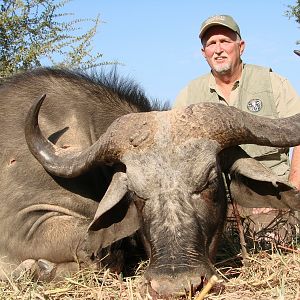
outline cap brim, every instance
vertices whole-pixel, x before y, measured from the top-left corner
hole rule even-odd
[[[221,22],[219,22],[215,21],[215,22],[210,23],[204,26],[200,32],[199,36],[200,38],[201,39],[202,39],[205,33],[209,28],[219,25],[227,28],[233,31],[234,32],[236,32],[240,37],[240,34],[239,33],[228,26]]]

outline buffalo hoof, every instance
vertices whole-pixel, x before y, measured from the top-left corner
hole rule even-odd
[[[31,259],[24,260],[19,266],[12,271],[7,272],[8,275],[2,275],[0,272],[0,280],[8,280],[10,275],[15,279],[17,280],[24,277],[28,277],[36,281],[48,282],[53,281],[58,281],[62,280],[66,277],[68,277],[77,272],[81,269],[86,268],[93,270],[99,270],[99,267],[98,263],[90,263],[92,262],[82,263],[80,266],[78,262],[55,263],[45,259],[37,259],[39,260]]]
[[[11,275],[13,279],[17,280],[25,276],[33,277],[35,272],[36,272],[37,266],[37,261],[33,259],[27,259],[21,263],[12,271]]]
[[[17,280],[22,277],[27,276],[35,280],[42,281],[50,281],[54,278],[56,271],[56,264],[55,264],[44,259],[35,260],[33,259],[28,259],[24,261],[23,261],[11,274],[13,278]]]
[[[57,267],[57,265],[56,264],[44,259],[40,259],[37,261],[38,269],[37,267],[35,276],[37,280],[44,281],[50,281],[54,279]]]
[[[18,279],[24,276],[27,276],[32,278],[36,280],[47,281],[49,281],[53,279],[55,272],[56,268],[56,264],[55,264],[44,259],[35,260],[33,259],[28,259],[24,261],[12,272],[12,276],[14,279]]]

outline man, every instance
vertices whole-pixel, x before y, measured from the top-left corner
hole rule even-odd
[[[296,92],[287,79],[275,73],[269,68],[253,65],[243,63],[241,57],[245,48],[245,41],[242,39],[239,27],[232,17],[227,15],[217,15],[207,19],[202,24],[199,35],[202,45],[202,54],[211,68],[210,73],[197,78],[189,83],[179,94],[175,101],[174,107],[185,106],[193,103],[206,102],[217,102],[236,107],[240,109],[259,116],[263,116],[273,118],[281,118],[290,116],[300,112],[300,99]],[[286,179],[300,191],[300,145],[294,148],[291,163],[289,162],[288,153],[288,149],[282,149],[252,145],[243,145],[241,146],[250,156],[255,158],[265,165],[273,170],[277,175]],[[254,209],[251,213],[258,213],[267,212],[270,210]]]
[[[242,39],[239,27],[232,17],[225,15],[218,15],[209,18],[202,24],[199,35],[202,45],[202,54],[211,68],[211,72],[192,81],[179,94],[175,101],[174,107],[185,106],[193,103],[206,102],[218,102],[235,107],[253,114],[273,118],[281,118],[290,116],[300,112],[300,99],[296,92],[287,79],[275,73],[270,69],[254,65],[244,64],[241,57],[245,48],[245,41]],[[300,190],[300,146],[294,148],[293,157],[290,165],[286,149],[280,149],[251,145],[243,145],[242,148],[251,156],[259,160],[264,164],[272,169],[278,176],[282,176],[289,180],[296,188]]]

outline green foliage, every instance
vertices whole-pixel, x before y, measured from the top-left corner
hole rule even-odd
[[[0,3],[0,79],[22,70],[26,70],[43,65],[49,64],[71,68],[89,69],[104,64],[108,64],[108,62],[100,62],[101,54],[91,55],[92,51],[92,40],[100,23],[99,16],[95,19],[72,19],[73,14],[59,12],[70,0],[54,1],[56,0],[2,0]],[[81,34],[82,28],[79,26],[85,22],[91,22],[93,26],[87,31]]]
[[[289,8],[286,12],[286,16],[288,16],[290,18],[295,18],[295,20],[299,25],[300,23],[300,0],[297,0],[295,5],[288,5],[288,9]],[[298,39],[297,44],[300,44],[300,40],[299,41]]]

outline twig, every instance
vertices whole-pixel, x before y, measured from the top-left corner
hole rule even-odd
[[[197,300],[203,300],[204,298],[209,292],[213,286],[217,283],[218,279],[216,275],[213,275],[209,280],[202,290],[201,291],[199,295],[198,294],[196,298],[194,299]]]
[[[288,247],[280,245],[277,245],[277,247],[282,249],[290,251],[294,253],[300,254],[300,250],[295,249]]]
[[[248,252],[247,252],[245,239],[244,235],[244,231],[243,226],[241,220],[240,213],[239,215],[238,209],[236,203],[232,198],[231,201],[233,209],[233,212],[235,216],[237,224],[237,227],[239,235],[241,248],[242,256],[244,260],[248,258],[249,256]]]
[[[246,248],[246,244],[244,235],[244,231],[240,216],[236,203],[232,197],[230,190],[230,182],[229,175],[224,173],[223,172],[223,177],[224,179],[226,192],[229,199],[231,203],[233,208],[233,212],[237,223],[237,227],[239,235],[241,248],[242,255],[243,259],[247,259],[249,256]]]

